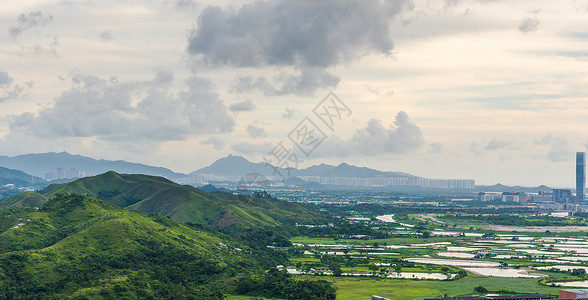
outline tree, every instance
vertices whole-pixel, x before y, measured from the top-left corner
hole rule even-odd
[[[478,286],[474,288],[474,291],[478,293],[484,294],[488,293],[488,291],[485,287],[481,286]]]
[[[573,269],[571,273],[572,275],[577,276],[582,276],[586,275],[586,270],[584,269]]]
[[[368,269],[372,271],[374,276],[375,276],[377,271],[378,271],[379,267],[375,265],[370,265],[369,264]]]

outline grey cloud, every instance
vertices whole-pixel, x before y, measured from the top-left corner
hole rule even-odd
[[[256,107],[253,102],[249,99],[246,100],[242,102],[234,103],[229,106],[229,110],[234,113],[236,113],[246,111],[251,111],[255,109]]]
[[[495,150],[508,147],[513,143],[510,141],[500,140],[495,138],[493,138],[486,146],[484,149],[487,150]]]
[[[4,71],[0,71],[0,87],[6,87],[11,85],[13,81],[13,79],[8,73]]]
[[[58,37],[55,35],[46,35],[46,44],[44,43],[42,44],[36,43],[30,46],[25,46],[21,47],[20,52],[20,56],[23,56],[27,54],[30,54],[34,56],[49,55],[49,56],[58,57],[57,51],[57,47],[59,44]]]
[[[540,22],[537,18],[537,16],[533,16],[535,17],[527,17],[523,19],[521,24],[518,28],[522,33],[526,34],[531,32],[535,32],[538,28]]]
[[[444,148],[442,143],[433,143],[429,144],[429,153],[441,153],[443,151],[443,147]]]
[[[445,8],[448,8],[455,7],[459,5],[464,1],[462,0],[445,0],[445,5],[444,3]]]
[[[196,61],[215,66],[224,65],[239,67],[260,67],[273,66],[294,68],[299,74],[286,78],[280,88],[274,88],[267,80],[256,78],[247,79],[236,87],[235,91],[245,91],[256,89],[268,94],[307,94],[322,86],[332,87],[337,84],[339,78],[325,70],[344,63],[349,63],[369,54],[391,55],[393,44],[389,27],[392,20],[411,4],[409,0],[387,1],[374,0],[334,1],[292,1],[282,0],[274,2],[257,2],[244,5],[238,10],[223,9],[219,7],[208,7],[203,10],[198,20],[198,26],[189,34],[187,51]],[[319,83],[311,83],[306,80],[319,80]]]
[[[264,77],[240,76],[231,88],[231,92],[236,92],[241,93],[246,92],[259,91],[268,96],[275,96],[291,94],[302,96],[312,96],[318,88],[335,88],[339,82],[340,78],[322,69],[305,67],[299,73],[285,74],[279,74],[274,81],[282,83],[279,88],[274,87],[274,84]]]
[[[129,82],[120,82],[114,78],[107,80],[92,76],[76,75],[72,77],[73,87],[56,98],[53,106],[41,110],[37,116],[28,113],[12,117],[10,124],[11,132],[26,134],[44,138],[73,137],[96,137],[101,140],[118,141],[153,141],[182,140],[194,135],[223,133],[232,131],[235,124],[234,120],[228,113],[219,96],[214,90],[210,81],[204,78],[194,77],[186,82],[188,88],[176,95],[168,91],[168,86],[171,81],[169,72],[159,71],[153,81]],[[137,100],[135,95],[144,95]]]
[[[222,150],[225,146],[225,142],[216,137],[211,137],[208,139],[200,142],[201,145],[213,145],[214,149],[217,150]]]
[[[295,108],[287,107],[284,109],[284,113],[282,113],[282,117],[287,119],[291,119],[291,118],[295,117],[296,114],[298,110]]]
[[[534,144],[541,146],[550,146],[547,154],[545,159],[555,162],[569,161],[572,159],[573,153],[572,149],[570,148],[566,139],[564,138],[554,137],[549,134],[541,139],[535,140]]]
[[[390,89],[388,89],[374,88],[367,84],[364,84],[363,87],[365,90],[375,95],[380,96],[386,98],[390,97],[394,95],[394,91]]]
[[[482,152],[482,150],[481,146],[478,142],[474,141],[470,143],[469,150],[476,156],[480,156]]]
[[[197,7],[197,5],[196,1],[192,0],[177,0],[175,5],[176,9],[181,10],[189,9],[193,9]]]
[[[8,73],[4,71],[0,71],[0,103],[13,99],[20,97],[24,93],[26,89],[29,89],[33,87],[33,82],[25,82],[24,86],[17,84],[13,84],[14,80]]]
[[[114,39],[114,38],[111,32],[109,31],[105,31],[98,34],[98,38],[103,41],[110,41]]]
[[[411,122],[408,115],[401,110],[396,116],[394,123],[395,126],[391,125],[386,129],[379,120],[373,119],[369,120],[365,128],[357,130],[350,140],[342,140],[336,137],[331,137],[325,142],[325,146],[321,145],[317,148],[317,155],[322,156],[328,156],[332,155],[339,156],[362,155],[367,156],[376,156],[384,154],[406,154],[410,153],[424,145],[424,141],[421,130],[415,123]]]
[[[231,149],[237,152],[245,154],[267,154],[273,147],[272,143],[266,142],[258,144],[243,142],[245,143],[239,143],[232,146]]]
[[[48,23],[53,20],[53,16],[51,15],[46,16],[39,10],[33,11],[27,14],[22,14],[17,18],[17,22],[16,26],[11,26],[9,29],[9,35],[15,39],[19,37],[24,31],[38,27],[44,26]]]
[[[251,125],[248,125],[246,130],[250,137],[253,138],[260,138],[267,137],[267,134],[263,128],[250,124]]]

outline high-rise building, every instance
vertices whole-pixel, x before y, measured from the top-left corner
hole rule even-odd
[[[577,152],[576,157],[576,195],[578,202],[583,202],[584,200],[584,195],[585,189],[584,191],[585,183],[586,171],[585,167],[586,163],[585,153],[583,152]]]
[[[572,191],[569,189],[553,189],[553,194],[552,198],[554,202],[563,203],[568,203],[572,197]]]

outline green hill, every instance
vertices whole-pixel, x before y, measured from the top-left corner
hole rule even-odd
[[[92,196],[118,206],[146,213],[151,213],[167,216],[179,222],[224,227],[235,226],[244,228],[273,226],[322,220],[321,216],[299,204],[234,194],[225,192],[205,192],[194,187],[180,185],[161,177],[120,174],[111,171],[100,175],[84,178],[65,184],[53,184],[38,193],[20,194],[0,201],[0,210],[5,210],[27,206],[39,206],[49,198],[59,193],[74,193]]]
[[[126,210],[94,198],[71,194],[60,194],[55,198],[49,201],[41,209],[25,208],[0,214],[0,299],[16,299],[81,297],[100,298],[167,298],[182,299],[189,295],[204,295],[203,299],[219,299],[222,292],[231,289],[231,283],[236,277],[258,272],[257,263],[243,251],[215,235],[188,227],[163,217],[146,215]]]
[[[263,271],[267,266],[286,263],[286,258],[267,246],[252,248],[233,238],[208,232],[156,215],[148,215],[124,209],[93,197],[59,193],[40,208],[26,207],[0,213],[0,299],[200,299],[221,300],[228,294],[237,294],[284,299],[335,299],[335,289],[327,281],[297,280],[291,279],[286,272],[271,268],[268,273]]]

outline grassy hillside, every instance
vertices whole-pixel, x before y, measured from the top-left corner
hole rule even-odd
[[[4,210],[33,205],[38,207],[49,198],[59,193],[76,193],[95,197],[119,206],[147,213],[151,213],[167,216],[179,222],[224,227],[232,226],[247,228],[273,226],[321,220],[323,217],[299,204],[221,192],[209,193],[190,186],[183,186],[170,181],[164,178],[145,175],[134,175],[118,174],[112,171],[96,176],[84,178],[65,184],[57,184],[51,185],[38,193],[31,193],[8,198],[0,202],[0,210]]]
[[[182,299],[190,295],[200,295],[202,299],[220,299],[222,292],[231,290],[233,280],[259,271],[258,264],[244,251],[236,247],[242,245],[228,242],[215,235],[188,227],[163,217],[146,215],[126,210],[94,198],[77,195],[59,194],[40,209],[24,208],[0,214],[0,299],[63,298],[69,297],[114,298],[155,298]]]

